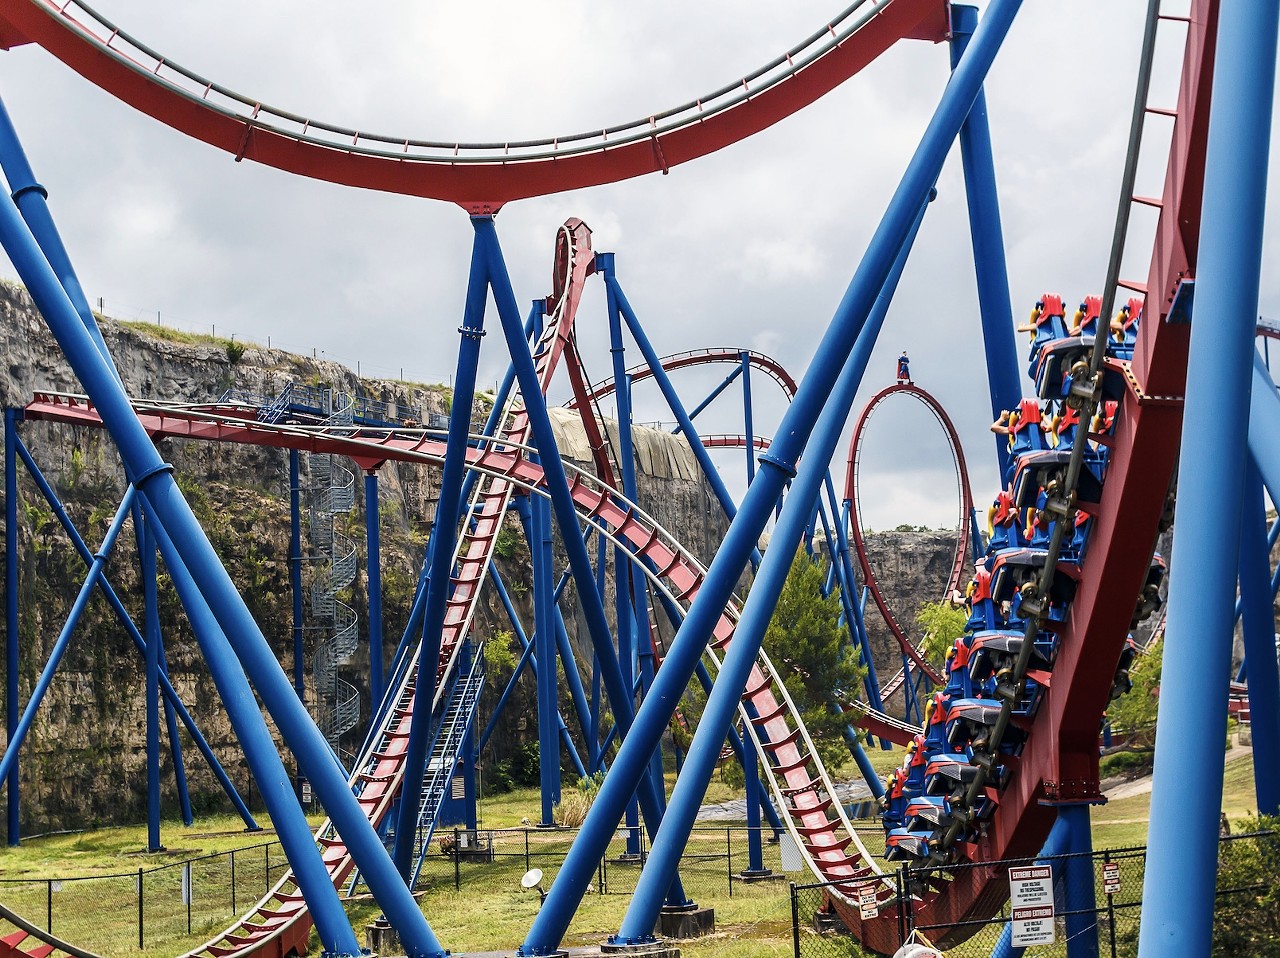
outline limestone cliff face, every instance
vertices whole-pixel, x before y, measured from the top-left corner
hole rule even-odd
[[[145,806],[145,710],[143,660],[105,602],[95,596],[74,635],[22,754],[23,827],[27,833],[141,819]],[[288,562],[289,523],[288,454],[282,450],[168,439],[159,448],[285,669],[292,670],[292,609]],[[357,379],[346,367],[261,347],[103,320],[103,334],[131,396],[208,403],[230,388],[272,396],[292,382],[337,388],[421,412],[417,419],[448,412],[452,396],[446,387]],[[25,704],[84,578],[84,567],[31,478],[20,472],[19,518],[21,639],[20,698]],[[18,430],[92,549],[99,547],[125,488],[123,474],[109,438],[100,430],[27,422]],[[438,495],[439,473],[430,467],[388,463],[379,470],[383,578],[387,659],[403,630]],[[724,521],[683,443],[656,432],[645,439],[640,488],[644,507],[705,563],[724,532]],[[23,407],[37,390],[82,391],[24,290],[0,284],[0,353],[4,358],[1,382],[6,407]],[[160,604],[168,667],[173,683],[241,792],[252,792],[247,767],[175,595],[162,574]],[[136,544],[127,524],[108,566],[108,576],[136,621],[143,621]],[[230,807],[184,733],[184,756],[196,807]],[[359,611],[365,609],[364,518],[357,470],[357,508],[338,525],[359,544],[362,570],[346,601]],[[368,712],[368,622],[361,611],[361,647],[340,674],[361,689],[363,712]],[[531,575],[523,543],[498,559],[524,608]],[[566,615],[581,669],[590,676],[590,645],[576,615]],[[572,423],[560,417],[558,437],[568,456],[583,453]],[[476,620],[480,634],[508,627],[492,601]],[[316,632],[309,618],[305,641],[308,704],[313,706],[310,670]],[[513,710],[512,735],[495,736],[504,745],[536,738],[536,729],[516,730]],[[175,807],[167,744],[163,780],[166,810]],[[310,473],[306,454],[301,456],[304,522]],[[482,420],[488,409],[478,404],[473,417]],[[305,562],[307,578],[316,564]]]

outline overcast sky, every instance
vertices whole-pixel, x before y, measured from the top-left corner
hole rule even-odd
[[[451,377],[471,239],[468,217],[451,205],[313,182],[225,155],[134,112],[33,46],[0,55],[0,86],[89,295],[121,318],[164,318],[165,323],[326,355],[370,375],[444,382]],[[559,135],[623,122],[691,99],[759,66],[822,25],[841,1],[577,4],[506,0],[467,4],[297,2],[96,0],[100,12],[173,61],[264,103],[337,124],[415,138],[496,139]],[[567,216],[580,216],[593,228],[595,249],[617,252],[619,277],[659,352],[708,346],[750,347],[772,354],[801,377],[937,101],[948,74],[946,46],[909,41],[804,112],[728,149],[658,176],[510,204],[496,221],[518,295],[527,301],[547,294],[554,230]],[[1101,289],[1112,229],[1146,0],[1074,0],[1069,4],[1026,4],[991,72],[987,89],[1015,315],[1019,322],[1046,289],[1074,302]],[[959,151],[948,162],[856,407],[892,379],[894,357],[908,348],[915,380],[940,398],[961,430],[979,504],[996,484]],[[868,525],[950,524],[956,499],[942,435],[905,401],[875,418],[861,478]],[[594,283],[577,323],[592,378],[609,375],[603,294]],[[1163,29],[1153,103],[1173,106],[1184,29],[1174,24]],[[1160,195],[1169,126],[1158,116],[1150,124],[1138,193]],[[1124,273],[1145,279],[1154,214],[1138,210]],[[1269,234],[1260,311],[1280,316],[1276,237]],[[756,383],[758,432],[770,433],[782,410],[770,382]],[[741,432],[741,409],[723,400],[704,415],[708,432]],[[497,380],[506,364],[497,334],[486,338],[480,381]],[[689,405],[701,400],[726,369],[681,378]],[[639,420],[665,418],[655,391],[637,395]],[[740,488],[741,456],[724,460]]]

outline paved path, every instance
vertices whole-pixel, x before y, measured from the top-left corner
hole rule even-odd
[[[1152,776],[1148,775],[1134,780],[1120,782],[1103,791],[1109,800],[1117,800],[1148,793],[1152,790]],[[1225,765],[1252,756],[1252,750],[1249,746],[1234,745],[1225,753]]]
[[[724,803],[701,805],[697,815],[697,821],[743,821],[746,817],[746,802],[745,798],[732,800]],[[860,779],[836,784],[838,799],[844,804],[870,799],[872,794],[865,782]]]

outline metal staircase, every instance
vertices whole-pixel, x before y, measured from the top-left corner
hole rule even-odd
[[[319,453],[310,455],[311,478],[308,537],[325,566],[317,571],[310,590],[311,615],[324,622],[322,638],[316,642],[313,663],[316,723],[336,754],[341,735],[358,724],[360,705],[358,689],[338,676],[338,666],[349,660],[358,645],[358,618],[351,608],[337,598],[337,593],[354,583],[357,573],[357,553],[354,543],[335,529],[336,515],[349,513],[355,506],[355,474],[337,456]],[[325,402],[328,415],[325,425],[340,429],[353,426],[351,396],[331,389]]]
[[[465,739],[474,719],[483,687],[485,674],[482,645],[470,650],[471,660],[468,668],[459,668],[448,699],[444,703],[422,788],[415,846],[415,866],[410,886],[415,887],[437,824],[439,810],[452,786],[455,771],[466,757],[463,753]]]

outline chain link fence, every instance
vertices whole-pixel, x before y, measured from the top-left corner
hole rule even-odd
[[[1145,875],[1145,847],[1100,850],[1086,855],[1063,855],[937,867],[905,867],[889,876],[894,886],[893,898],[880,909],[897,909],[899,944],[905,944],[913,933],[924,940],[965,938],[945,951],[949,958],[987,958],[1002,940],[1009,946],[1011,910],[1008,902],[991,918],[964,923],[930,924],[926,912],[917,913],[916,904],[923,891],[963,877],[962,872],[973,868],[1009,870],[1029,866],[1049,866],[1052,886],[1052,942],[1032,946],[1029,953],[1044,958],[1065,958],[1072,937],[1097,935],[1100,955],[1112,958],[1135,958]],[[1214,958],[1280,958],[1280,832],[1266,831],[1224,837],[1220,843],[1214,946]],[[791,886],[794,958],[844,958],[864,954],[847,930],[832,904],[831,882]]]
[[[459,828],[436,831],[429,846],[419,876],[418,888],[451,886],[458,890],[472,884],[517,886],[522,876],[533,868],[541,869],[543,889],[552,883],[577,835],[576,828],[528,828],[467,830]],[[680,877],[688,893],[696,898],[699,893],[732,896],[742,882],[753,883],[782,875],[780,846],[771,829],[760,829],[762,876],[750,875],[749,830],[741,826],[717,827],[694,827],[680,861]],[[588,894],[629,895],[634,892],[639,873],[649,854],[649,839],[643,828],[623,828],[615,833],[589,887]]]
[[[56,936],[97,954],[112,954],[147,948],[201,934],[212,936],[245,911],[282,877],[289,866],[278,842],[269,842],[221,853],[110,875],[29,880],[0,878],[0,900],[14,912]]]

